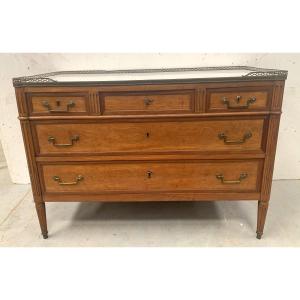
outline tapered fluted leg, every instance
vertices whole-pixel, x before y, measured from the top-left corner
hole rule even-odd
[[[47,239],[48,237],[47,225],[46,212],[45,203],[43,202],[35,202],[36,209],[39,221],[42,234],[44,239]]]
[[[258,206],[257,223],[257,232],[256,230],[257,235],[257,239],[261,239],[261,238],[263,234],[264,227],[267,213],[269,202],[267,201],[258,201]]]

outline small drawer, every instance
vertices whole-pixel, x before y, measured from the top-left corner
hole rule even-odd
[[[58,93],[35,93],[27,95],[27,99],[29,107],[29,111],[31,115],[73,115],[88,114],[88,94]]]
[[[54,123],[36,122],[33,128],[36,137],[34,140],[38,143],[35,145],[37,155],[91,154],[142,154],[196,152],[224,152],[228,151],[251,152],[263,153],[264,149],[263,138],[266,117],[258,117],[253,119],[240,118],[235,120],[230,119],[194,120],[156,122],[158,121],[98,123],[94,122],[84,123],[74,123],[64,122]]]
[[[206,107],[206,111],[210,112],[225,111],[246,111],[261,110],[265,110],[269,108],[272,94],[271,91],[272,91],[270,87],[262,88],[233,88],[211,89],[207,89]]]
[[[99,194],[103,193],[130,192],[144,193],[151,192],[185,191],[244,192],[258,192],[260,189],[260,177],[262,164],[262,160],[253,160],[249,161],[241,160],[242,161],[200,162],[202,161],[150,162],[114,163],[77,163],[45,164],[41,166],[41,173],[44,184],[44,193],[73,193],[77,194],[90,193]]]
[[[107,93],[101,95],[101,99],[103,114],[107,115],[122,114],[156,114],[160,113],[165,114],[190,113],[194,111],[195,94],[195,90],[177,90],[175,91],[166,91],[136,92],[129,92]]]

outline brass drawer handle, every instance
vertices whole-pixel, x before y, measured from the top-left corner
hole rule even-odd
[[[53,136],[49,136],[48,139],[49,142],[53,144],[53,146],[60,147],[66,147],[73,146],[75,142],[79,140],[79,136],[77,135],[73,135],[75,136],[71,136],[70,139],[71,143],[67,144],[57,144],[55,138]]]
[[[227,105],[228,110],[229,109],[245,109],[249,108],[250,104],[252,104],[256,101],[256,97],[250,97],[247,101],[245,105],[237,105],[232,106],[229,101],[228,98],[224,97],[223,96],[222,101],[225,105]],[[236,98],[236,102],[239,104],[242,97],[241,96],[237,96]]]
[[[75,102],[73,101],[71,101],[67,104],[66,109],[52,109],[48,101],[43,101],[42,103],[44,107],[46,107],[48,110],[48,112],[53,113],[60,113],[69,112],[69,108],[73,107],[75,106]],[[56,106],[58,107],[60,106],[60,102],[58,99],[56,102]]]
[[[152,177],[153,173],[152,171],[147,171],[147,177],[150,179]]]
[[[243,138],[235,140],[231,140],[224,134],[226,133],[219,133],[218,136],[220,139],[224,141],[224,144],[242,144],[246,142],[246,140],[252,137],[252,133],[250,132],[246,132],[243,137]]]
[[[152,99],[146,98],[144,99],[144,103],[147,107],[148,106],[154,102],[154,100]]]
[[[76,185],[85,178],[81,175],[77,175],[77,176],[74,182],[63,182],[59,176],[53,176],[53,180],[58,182],[59,185]]]
[[[224,179],[224,175],[222,174],[216,174],[216,178],[220,180],[221,180],[222,184],[240,184],[243,179],[247,178],[248,174],[246,173],[241,173],[239,179],[237,180],[226,180]]]

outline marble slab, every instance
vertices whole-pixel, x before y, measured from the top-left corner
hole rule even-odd
[[[58,82],[76,82],[95,81],[93,82],[102,81],[121,81],[158,80],[182,79],[201,78],[216,78],[237,77],[241,77],[246,75],[251,71],[244,69],[237,70],[216,70],[194,71],[154,72],[149,72],[119,73],[97,74],[79,74],[74,73],[70,74],[59,74],[51,76],[47,77]]]

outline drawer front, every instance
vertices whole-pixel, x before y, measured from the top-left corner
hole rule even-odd
[[[210,112],[225,111],[244,111],[261,110],[265,110],[269,108],[271,99],[271,89],[269,88],[259,90],[255,88],[226,88],[222,89],[207,89],[207,105],[206,110]]]
[[[32,94],[28,95],[29,110],[31,115],[73,115],[88,114],[88,94],[55,93],[41,93],[39,94]]]
[[[41,166],[41,171],[44,184],[44,191],[47,193],[94,193],[117,192],[139,192],[143,193],[148,192],[177,191],[230,191],[257,192],[260,188],[260,178],[262,162],[258,160],[250,161],[194,162],[189,161],[181,162],[163,162],[131,163],[90,163],[50,164]]]
[[[187,121],[143,122],[97,123],[85,123],[75,124],[65,123],[57,124],[39,123],[35,124],[36,143],[36,152],[41,155],[91,153],[106,153],[110,154],[116,153],[120,154],[131,153],[139,154],[146,153],[158,153],[188,151],[194,152],[205,151],[256,151],[260,152],[264,150],[263,141],[263,137],[265,118],[261,117],[256,119]]]
[[[182,91],[161,91],[148,93],[142,92],[110,93],[101,95],[102,107],[103,112],[105,115],[124,114],[150,114],[160,113],[167,114],[186,113],[190,113],[194,111],[195,94],[194,90],[186,90]]]

